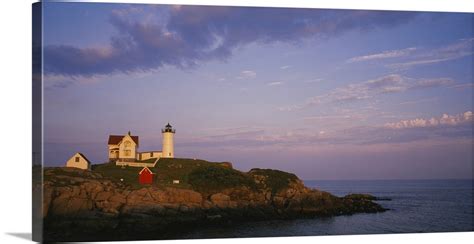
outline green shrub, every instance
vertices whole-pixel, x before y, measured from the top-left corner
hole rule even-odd
[[[294,174],[278,170],[268,169],[263,169],[255,168],[249,171],[250,176],[251,175],[255,175],[264,176],[265,178],[264,184],[265,184],[267,188],[271,188],[272,189],[272,193],[275,193],[279,191],[288,187],[290,183],[290,182],[298,180],[298,177]]]
[[[138,174],[143,167],[116,166],[112,161],[111,163],[93,165],[92,171],[102,174],[104,177],[109,178],[117,182],[120,182],[131,186],[137,188],[141,187],[138,180]],[[152,168],[149,169],[153,172],[155,170]]]
[[[245,186],[255,190],[256,186],[253,178],[243,173],[233,169],[217,165],[207,165],[202,167],[197,168],[190,173],[188,177],[188,182],[196,191],[208,193],[213,193],[221,191],[228,188],[239,187]]]

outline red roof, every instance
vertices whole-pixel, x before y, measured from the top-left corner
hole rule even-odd
[[[119,143],[123,138],[125,136],[119,135],[110,135],[108,141],[108,145],[115,145]],[[132,139],[137,145],[138,147],[139,143],[139,137],[137,136],[130,136]]]
[[[149,168],[145,166],[139,173],[139,175],[140,175],[146,171],[148,174],[154,174]]]

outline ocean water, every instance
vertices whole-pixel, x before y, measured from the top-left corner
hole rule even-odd
[[[389,201],[378,201],[382,206],[391,210],[382,213],[368,214],[356,214],[348,216],[340,216],[325,218],[252,222],[221,226],[205,227],[197,227],[177,238],[211,238],[244,237],[294,236],[361,234],[408,233],[474,231],[473,180],[371,180],[369,181],[305,181],[306,186],[330,192],[338,196],[343,196],[350,193],[368,193],[380,197],[393,199]]]

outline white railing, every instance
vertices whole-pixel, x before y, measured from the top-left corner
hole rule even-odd
[[[152,163],[135,162],[117,161],[116,162],[116,166],[122,166],[139,167],[155,167],[156,163],[158,162],[159,158],[158,158]]]

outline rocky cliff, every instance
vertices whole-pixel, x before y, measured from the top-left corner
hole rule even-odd
[[[152,239],[166,238],[166,233],[194,225],[222,223],[232,221],[252,221],[276,219],[305,218],[360,213],[374,213],[386,210],[374,202],[374,196],[360,194],[338,197],[326,192],[307,188],[295,175],[275,170],[255,169],[243,174],[254,182],[240,182],[219,188],[213,187],[209,190],[198,180],[194,180],[196,186],[191,189],[156,185],[137,188],[109,178],[97,172],[68,168],[52,168],[45,169],[43,214],[45,222],[45,240],[66,241],[91,240],[106,240],[147,239],[148,233],[154,233]]]

